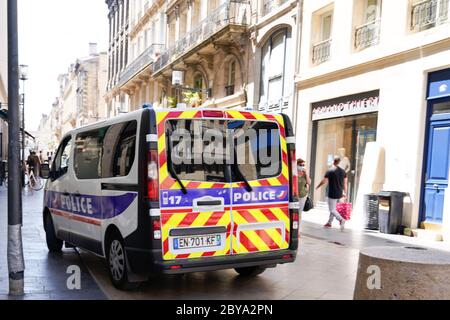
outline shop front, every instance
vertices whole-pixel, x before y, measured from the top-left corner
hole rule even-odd
[[[311,174],[313,185],[317,185],[333,162],[334,156],[339,155],[341,159],[341,167],[347,172],[348,180],[348,198],[353,204],[356,200],[366,146],[368,142],[376,141],[377,132],[379,97],[379,90],[376,90],[314,103],[312,105],[312,114],[313,128],[311,160]],[[326,200],[326,189],[322,188],[311,194],[317,207],[325,206]]]

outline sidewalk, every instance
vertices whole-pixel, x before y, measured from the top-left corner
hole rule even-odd
[[[360,250],[363,248],[373,246],[405,246],[403,245],[423,247],[446,251],[450,251],[450,245],[445,242],[441,242],[400,235],[384,234],[377,231],[367,230],[362,230],[356,226],[355,220],[346,221],[346,229],[343,233],[339,229],[339,224],[335,219],[332,229],[327,229],[323,227],[329,217],[329,212],[323,209],[314,209],[308,212],[303,212],[302,217],[301,230],[303,234],[318,239],[331,241],[353,248]]]
[[[25,295],[22,297],[9,297],[8,292],[7,241],[7,191],[4,187],[0,187],[0,300],[7,299],[30,299],[34,300],[51,299],[61,300],[72,299],[84,299],[88,300],[97,299],[106,299],[106,297],[97,285],[85,267],[78,253],[73,249],[63,249],[63,254],[50,254],[47,249],[45,241],[45,234],[42,224],[42,203],[43,191],[23,191],[23,226],[22,230],[25,264]],[[81,271],[81,290],[69,290],[66,285],[67,279],[71,275],[66,273],[67,269],[71,265],[76,265],[80,267]]]

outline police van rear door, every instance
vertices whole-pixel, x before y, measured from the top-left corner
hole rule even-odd
[[[227,129],[233,140],[235,156],[235,163],[231,166],[232,172],[232,210],[231,214],[233,223],[232,234],[232,254],[242,254],[285,249],[289,247],[290,232],[289,203],[289,180],[287,148],[283,117],[279,115],[264,114],[252,112],[227,111]]]
[[[159,171],[159,194],[161,213],[160,225],[161,229],[162,255],[164,260],[187,259],[214,256],[223,256],[231,254],[231,230],[232,226],[230,210],[231,190],[227,170],[223,161],[213,161],[225,157],[225,151],[223,147],[213,148],[214,152],[208,156],[207,149],[216,144],[203,141],[211,141],[211,136],[222,136],[226,128],[225,112],[219,111],[210,111],[191,110],[187,111],[160,111],[156,113],[157,120]],[[220,138],[215,141],[219,142]]]

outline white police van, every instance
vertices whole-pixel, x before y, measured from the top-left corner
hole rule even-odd
[[[51,166],[42,165],[41,176],[48,179],[45,188],[43,218],[48,248],[52,252],[61,251],[63,244],[67,247],[76,246],[106,258],[111,280],[117,288],[126,288],[148,274],[157,272],[171,274],[232,268],[242,275],[256,275],[277,264],[293,262],[296,257],[299,221],[295,147],[295,141],[291,124],[288,116],[236,110],[206,109],[143,109],[73,130],[63,137]],[[229,161],[209,161],[206,156],[213,145],[215,159],[227,156]],[[182,154],[185,161],[175,161],[174,154]],[[230,148],[220,142],[229,136]],[[264,156],[264,152],[271,157],[270,164]],[[212,129],[216,140],[208,136]]]

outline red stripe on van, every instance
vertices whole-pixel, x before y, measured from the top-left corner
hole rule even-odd
[[[212,256],[216,253],[213,251],[211,252],[206,252],[202,253],[202,257],[207,257]]]

